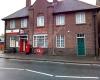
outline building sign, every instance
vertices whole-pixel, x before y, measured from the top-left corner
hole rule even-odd
[[[9,34],[18,34],[19,33],[19,29],[15,29],[13,30],[6,30],[6,33]]]

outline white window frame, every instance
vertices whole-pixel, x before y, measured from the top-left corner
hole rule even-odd
[[[33,47],[40,47],[42,46],[38,46],[37,43],[37,37],[39,36],[48,37],[48,35],[46,34],[36,34],[38,35],[33,35]],[[44,45],[41,47],[46,48],[48,47],[48,39],[47,42],[47,47],[46,44],[46,40],[44,38]],[[36,37],[36,42],[34,41],[34,37]]]
[[[57,15],[56,18],[56,25],[59,25],[57,26],[61,25],[65,25],[65,15]]]
[[[81,33],[79,33],[78,35],[77,33],[77,38],[85,38],[85,34]]]
[[[86,13],[84,12],[79,12],[77,13],[76,14],[76,24],[85,24],[86,22]]]
[[[10,20],[10,28],[12,29],[16,27],[15,20]]]
[[[21,28],[27,28],[27,19],[21,19]]]
[[[65,41],[65,36],[63,35],[58,35],[56,37],[56,48],[65,48]],[[63,36],[64,40],[63,38],[64,42],[64,44],[62,44],[61,43],[62,38],[61,37]],[[59,47],[58,44],[58,36],[60,38]],[[64,45],[63,47],[62,45],[63,45]]]
[[[45,22],[44,17],[45,16],[38,16],[37,19],[37,27],[44,27]]]
[[[11,39],[16,37],[13,36],[11,37],[10,38],[10,47],[16,47],[16,39]]]

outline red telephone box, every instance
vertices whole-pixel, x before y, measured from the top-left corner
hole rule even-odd
[[[19,52],[23,52],[23,46],[22,48],[23,44],[23,42],[24,41],[20,40],[19,45]]]

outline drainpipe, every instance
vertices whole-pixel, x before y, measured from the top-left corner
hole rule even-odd
[[[96,58],[99,57],[99,53],[98,44],[98,32],[97,19],[97,12],[95,10],[93,13],[93,20],[94,32],[94,39],[95,51],[95,56]]]

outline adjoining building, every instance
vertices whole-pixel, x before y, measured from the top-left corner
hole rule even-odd
[[[0,36],[0,52],[3,51],[4,51],[4,38]]]
[[[63,0],[61,1],[53,0],[53,2],[49,2],[46,0],[36,0],[34,4],[32,6],[31,4],[31,0],[26,0],[26,7],[2,19],[5,21],[5,49],[14,48],[15,48],[20,52],[25,52],[26,50],[26,45],[28,41],[32,46],[32,48],[41,47],[45,48],[47,50],[46,54],[51,54],[55,53],[57,55],[75,55],[80,56],[97,55],[99,46],[98,43],[98,35],[97,18],[97,14],[100,8],[99,6],[88,4],[84,2],[77,0]]]
[[[99,42],[98,40],[99,44],[99,51],[100,49],[100,11],[99,11],[97,16],[98,24],[98,36]],[[96,0],[96,5],[99,6],[100,6],[100,0]]]

